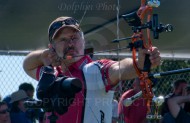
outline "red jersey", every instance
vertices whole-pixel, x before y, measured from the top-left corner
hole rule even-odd
[[[130,106],[126,107],[123,104],[123,100],[127,98],[129,98],[134,95],[136,94],[134,90],[133,89],[129,89],[131,90],[126,91],[122,96],[119,102],[118,108],[118,112],[120,116],[124,115],[124,121],[127,123],[142,123],[146,118],[147,110],[146,101],[142,98],[140,98],[134,101]]]
[[[81,59],[70,66],[68,67],[69,71],[65,73],[62,73],[60,66],[57,70],[58,70],[58,74],[62,74],[70,77],[74,77],[79,78],[82,82],[83,87],[81,91],[75,95],[75,98],[73,102],[69,107],[67,112],[62,115],[58,115],[59,118],[58,119],[56,123],[82,123],[85,121],[84,117],[86,109],[84,108],[89,108],[91,107],[87,106],[91,104],[86,104],[86,94],[88,97],[87,90],[88,89],[86,84],[87,84],[84,77],[83,72],[82,70],[84,66],[92,62],[92,60],[87,56],[86,56],[82,58]],[[95,61],[100,65],[100,73],[102,77],[101,77],[103,80],[104,88],[109,88],[110,86],[109,84],[110,82],[108,74],[108,69],[114,62],[110,60],[97,60],[99,61]],[[40,71],[41,67],[40,66],[37,72],[37,77],[39,80]],[[46,123],[49,123],[49,121],[47,118]],[[93,121],[90,123],[96,122],[98,121]],[[95,98],[93,95],[92,96],[92,98]],[[46,117],[49,115],[51,114],[47,114]],[[94,116],[90,116],[88,117],[92,117]],[[97,119],[96,117],[95,119]],[[106,89],[105,90],[106,92]]]

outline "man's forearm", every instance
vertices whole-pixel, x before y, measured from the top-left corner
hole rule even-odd
[[[190,95],[186,96],[180,96],[172,98],[168,100],[168,104],[170,111],[174,118],[175,117],[176,118],[180,110],[180,104],[184,103],[185,102],[190,102]]]
[[[33,78],[35,78],[35,69],[39,66],[43,65],[43,62],[41,57],[43,56],[41,56],[44,50],[36,50],[38,51],[34,51],[27,55],[23,63],[23,68],[26,73]]]
[[[128,58],[124,59],[119,62],[114,63],[111,67],[110,66],[109,73],[110,79],[112,83],[112,85],[116,85],[119,81],[119,80],[123,80],[132,79],[136,77],[137,77],[136,71],[135,70],[133,66],[133,62],[131,58]]]

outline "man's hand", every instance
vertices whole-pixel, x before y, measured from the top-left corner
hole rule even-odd
[[[157,47],[153,47],[152,50],[153,51],[149,51],[150,53],[150,58],[149,56],[152,66],[150,67],[156,67],[160,65],[161,64],[161,60],[160,53]]]
[[[46,66],[50,65],[54,66],[58,66],[62,63],[59,61],[61,61],[59,57],[57,57],[57,54],[50,48],[51,49],[40,50],[34,51],[28,54],[24,60],[23,65],[24,71],[31,77],[35,79],[37,79],[36,75],[37,69],[40,66]]]
[[[152,47],[152,51],[151,51],[147,49],[139,49],[138,60],[138,67],[141,69],[143,69],[145,57],[146,54],[149,54],[150,55],[149,60],[150,58],[151,66],[152,68],[156,67],[160,65],[161,61],[160,53],[157,47]]]
[[[57,56],[56,52],[52,49],[50,48],[51,49],[47,49],[43,51],[41,55],[41,59],[45,66],[50,65],[54,66],[58,66],[61,65],[61,58]]]

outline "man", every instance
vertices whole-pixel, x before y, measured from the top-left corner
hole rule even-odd
[[[163,116],[167,113],[169,112],[169,107],[168,109],[167,101],[168,99],[173,97],[178,96],[184,95],[184,91],[187,86],[188,85],[186,80],[182,79],[178,79],[180,80],[176,80],[173,84],[173,92],[169,94],[166,96],[165,95],[165,100],[161,107],[161,115]]]
[[[19,90],[24,90],[29,98],[32,99],[33,99],[34,92],[34,88],[32,84],[31,83],[27,83],[25,82],[19,85]]]
[[[36,123],[36,119],[37,120],[41,123],[43,122],[43,118],[44,112],[40,109],[28,109],[27,108],[26,113],[29,119],[32,119],[30,120],[34,123]],[[27,83],[25,82],[19,85],[19,90],[24,90],[29,98],[28,100],[32,101],[36,101],[33,99],[34,93],[34,88],[32,84],[31,83]]]
[[[89,123],[106,122],[110,123],[111,121],[112,106],[113,92],[109,90],[121,80],[131,79],[137,76],[134,68],[132,59],[128,58],[124,59],[119,62],[115,62],[110,60],[100,60],[93,62],[89,56],[84,55],[85,41],[82,30],[79,26],[78,21],[71,17],[59,17],[51,23],[48,30],[50,43],[49,45],[49,49],[33,51],[24,59],[23,67],[26,73],[34,79],[39,80],[40,76],[43,70],[43,66],[49,65],[54,66],[56,75],[65,75],[71,77],[76,77],[82,81],[82,89],[75,97],[72,105],[70,105],[68,110],[65,114],[61,115],[57,121],[57,123],[62,123],[63,121],[69,123]],[[150,59],[152,66],[156,66],[160,64],[160,59],[159,52],[157,48],[153,47],[153,51],[143,50],[139,50],[139,60],[136,61],[140,69],[142,69],[144,62],[144,58],[145,54],[150,54]]]
[[[10,115],[11,119],[11,123],[32,123],[32,120],[27,116],[26,112],[27,110],[25,106],[24,105],[24,100],[25,102],[28,98],[28,97],[25,91],[23,90],[19,90],[14,92],[11,94],[11,99],[10,103],[12,104],[11,109]]]
[[[190,121],[190,114],[189,114],[185,111],[184,110],[180,105],[183,103],[188,102],[190,102],[190,95],[186,95],[188,96],[180,96],[174,97],[168,100],[168,103],[169,109],[172,115],[175,119],[175,122],[178,123],[189,123]]]
[[[36,122],[36,119],[39,119],[40,122],[42,122],[43,116],[43,112],[39,109],[27,109],[26,113],[27,115],[33,122],[34,123]],[[31,83],[23,82],[25,83],[21,83],[18,88],[18,90],[24,90],[27,95],[28,96],[30,100],[34,100],[33,98],[34,92],[34,88],[32,84]],[[3,100],[4,101],[8,104],[9,108],[11,108],[11,102],[10,104],[11,99],[11,95],[6,96]]]
[[[7,104],[4,102],[0,101],[0,123],[11,123],[10,118],[9,110]]]
[[[23,82],[25,83],[21,83],[18,88],[18,90],[24,90],[29,98],[33,99],[34,92],[34,88],[32,84],[31,83]],[[5,101],[8,105],[10,109],[11,107],[11,103],[10,105],[11,97],[10,96],[12,95],[8,95],[2,100]]]
[[[118,111],[121,119],[125,121],[125,123],[145,123],[146,119],[147,109],[146,102],[147,101],[142,98],[140,98],[134,101],[131,105],[126,107],[126,106],[123,105],[123,100],[124,100],[133,96],[138,93],[141,89],[140,86],[140,82],[139,78],[136,78],[133,83],[133,89],[131,89],[125,92],[122,96],[119,102],[119,104]]]
[[[190,102],[186,102],[184,106],[184,110],[188,113],[190,113]],[[190,95],[190,85],[188,85],[186,89],[187,93],[187,95]]]
[[[186,80],[182,79],[178,79],[180,80],[176,80],[173,85],[173,93],[168,94],[165,98],[165,100],[161,107],[161,114],[163,117],[161,121],[163,122],[161,123],[175,123],[175,119],[174,118],[171,114],[170,109],[169,111],[168,100],[171,98],[179,96],[186,95],[187,91],[186,89],[188,85]],[[180,107],[184,108],[185,103],[180,105],[182,106]],[[186,106],[188,106],[187,104]]]

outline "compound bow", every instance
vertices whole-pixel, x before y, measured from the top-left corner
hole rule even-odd
[[[147,54],[145,57],[144,66],[143,70],[139,69],[139,68],[136,61],[136,50],[141,47],[141,48],[145,48],[151,51],[152,51],[152,42],[150,34],[151,30],[153,33],[153,37],[154,39],[158,39],[159,37],[159,33],[164,31],[168,32],[173,30],[173,28],[170,24],[164,25],[158,23],[158,16],[157,14],[153,14],[153,18],[152,15],[153,7],[158,7],[160,4],[161,3],[157,0],[150,0],[147,5],[146,3],[146,0],[141,0],[141,5],[137,12],[136,11],[129,14],[123,15],[122,15],[129,25],[130,26],[132,26],[133,34],[130,38],[127,38],[117,39],[112,42],[117,42],[128,39],[132,39],[132,40],[131,44],[130,42],[128,48],[130,48],[132,52],[133,64],[133,65],[140,80],[140,84],[142,92],[143,98],[147,100],[148,113],[149,111],[150,113],[150,107],[153,96],[152,87],[152,80],[150,80],[149,76],[151,65],[151,63],[149,59],[149,55]],[[146,29],[146,34],[147,32],[146,38],[143,33],[143,29]],[[147,20],[146,21],[146,22],[143,21]],[[152,17],[152,21],[151,19]]]

